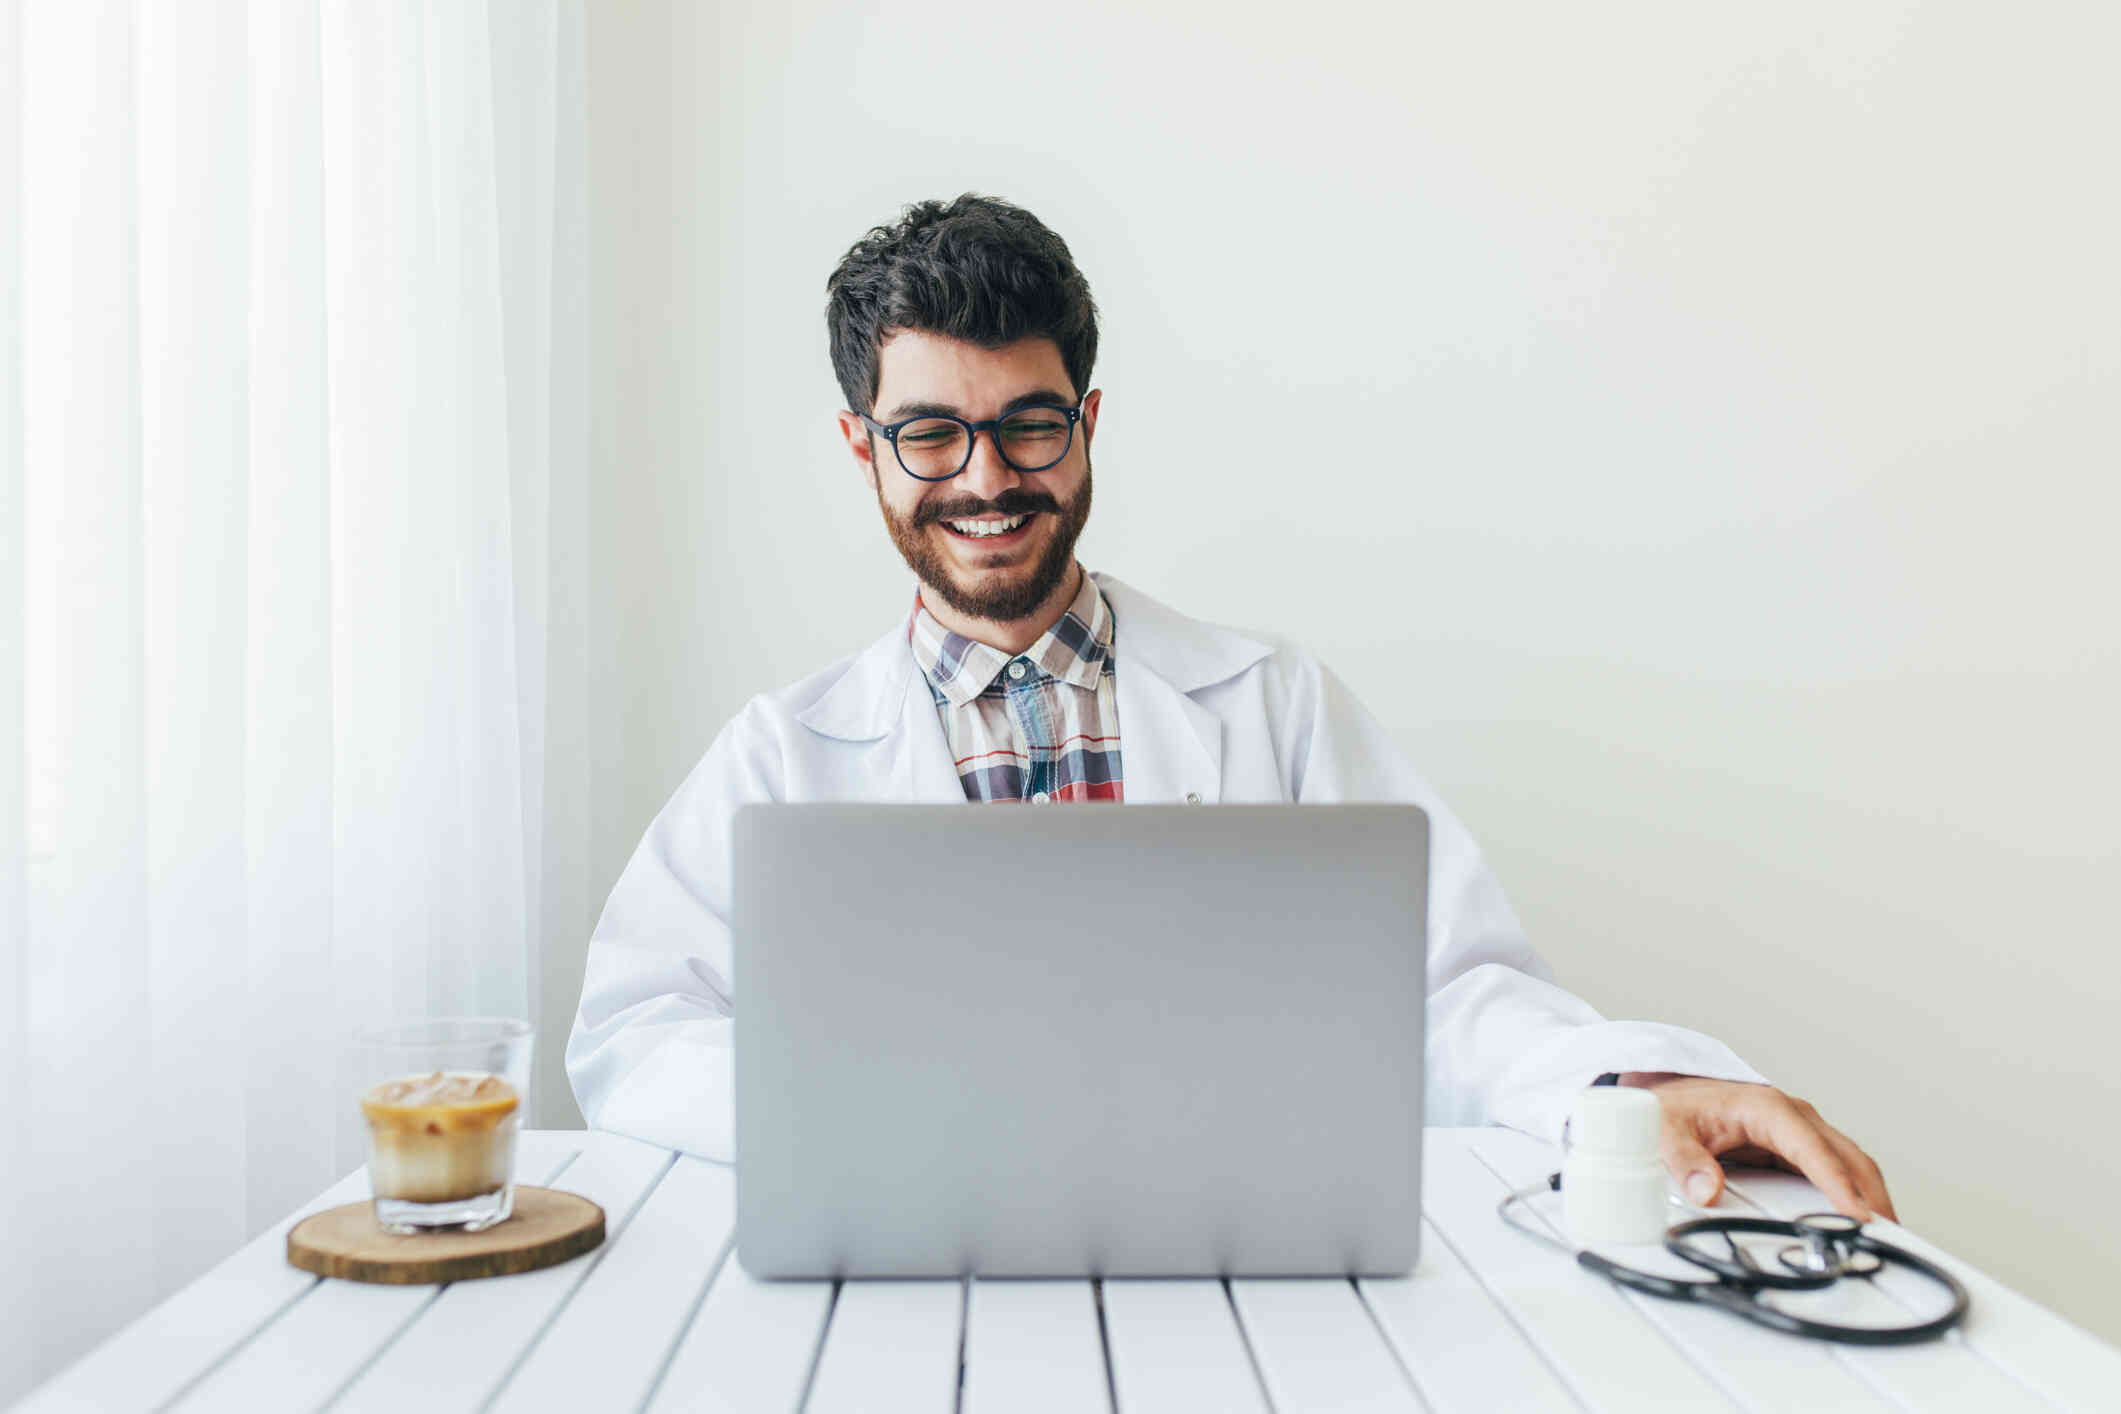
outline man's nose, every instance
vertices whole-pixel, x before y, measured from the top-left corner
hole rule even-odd
[[[1002,458],[996,444],[996,429],[984,428],[975,436],[970,461],[957,479],[963,489],[992,502],[1002,491],[1021,485],[1021,475]]]

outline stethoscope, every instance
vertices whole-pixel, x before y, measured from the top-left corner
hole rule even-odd
[[[1498,1215],[1521,1232],[1574,1255],[1580,1266],[1621,1285],[1659,1298],[1702,1302],[1773,1330],[1823,1340],[1866,1345],[1906,1344],[1935,1338],[1959,1323],[1967,1313],[1970,1297],[1962,1284],[1939,1265],[1868,1234],[1855,1219],[1833,1212],[1806,1214],[1790,1220],[1743,1217],[1709,1217],[1682,1222],[1668,1229],[1663,1243],[1668,1252],[1712,1274],[1706,1278],[1687,1279],[1662,1276],[1623,1265],[1588,1249],[1573,1248],[1518,1220],[1510,1210],[1523,1199],[1560,1187],[1559,1173],[1542,1183],[1510,1193],[1498,1204]],[[1765,1304],[1761,1292],[1821,1290],[1844,1277],[1870,1278],[1888,1264],[1906,1267],[1941,1287],[1951,1297],[1950,1309],[1931,1319],[1903,1326],[1846,1326],[1804,1318]],[[1784,1235],[1797,1240],[1776,1252],[1781,1271],[1762,1265],[1736,1241],[1736,1234]],[[1694,1239],[1721,1236],[1731,1255],[1727,1258],[1698,1246]]]

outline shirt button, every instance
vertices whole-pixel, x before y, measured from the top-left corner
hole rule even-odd
[[[1011,662],[1008,667],[1008,675],[1013,679],[1021,680],[1025,675],[1028,668],[1022,658]]]
[[[1040,791],[1035,793],[1032,798],[1034,803],[1044,804],[1049,803],[1050,797],[1048,793],[1044,791]]]
[[[1188,792],[1185,797],[1185,803],[1191,805],[1196,805],[1201,803],[1201,796],[1196,792]]]

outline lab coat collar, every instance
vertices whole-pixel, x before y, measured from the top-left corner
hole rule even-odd
[[[796,715],[798,722],[822,735],[848,741],[874,740],[890,734],[897,726],[910,688],[919,687],[921,699],[934,709],[926,685],[915,670],[906,622],[902,621],[854,658],[846,671],[811,705]]]
[[[1185,616],[1106,574],[1093,572],[1114,616],[1117,691],[1127,800],[1155,802],[1196,796],[1210,803],[1219,797],[1221,723],[1189,695],[1240,674],[1273,652],[1269,644]],[[855,658],[846,672],[796,719],[806,727],[826,736],[853,742],[880,740],[909,727],[912,734],[898,757],[918,794],[945,798],[944,784],[961,794],[927,684],[915,668],[903,619]]]
[[[1161,681],[1182,693],[1196,692],[1237,676],[1272,653],[1272,646],[1230,630],[1188,617],[1107,574],[1092,572],[1111,607],[1115,623],[1115,652],[1122,674],[1129,663],[1147,665]]]

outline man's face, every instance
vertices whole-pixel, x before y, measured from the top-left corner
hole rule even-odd
[[[1050,468],[1028,473],[1012,469],[997,451],[989,428],[977,434],[969,466],[953,479],[928,483],[905,473],[887,439],[876,436],[852,412],[839,414],[842,431],[874,492],[893,542],[928,592],[964,616],[1004,623],[1026,618],[1047,604],[1071,577],[1075,545],[1089,514],[1092,493],[1089,447],[1101,393],[1090,393],[1066,457]],[[880,376],[874,418],[883,425],[942,411],[973,422],[1000,416],[1021,398],[1041,393],[1043,403],[1072,408],[1078,398],[1053,340],[1040,336],[992,349],[926,332],[901,330],[890,335],[879,350]],[[951,522],[995,524],[1022,514],[1023,524],[1006,534],[978,537],[953,528]]]

